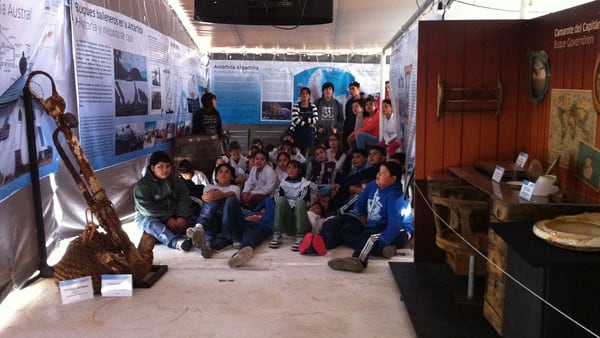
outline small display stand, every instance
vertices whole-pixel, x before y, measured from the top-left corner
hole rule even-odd
[[[151,271],[144,277],[140,279],[133,282],[133,288],[151,288],[168,270],[168,265],[153,265]]]

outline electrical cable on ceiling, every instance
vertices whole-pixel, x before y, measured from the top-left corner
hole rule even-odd
[[[262,2],[265,9],[265,13],[269,22],[270,23],[272,27],[279,29],[286,30],[293,30],[298,28],[303,21],[304,19],[305,11],[307,6],[308,0],[301,0],[299,1],[303,1],[302,9],[300,13],[300,15],[298,21],[295,26],[289,27],[279,26],[272,23],[266,0]]]
[[[446,12],[446,4],[445,6],[441,0],[440,0],[437,7],[437,11],[439,12],[442,11],[441,20],[444,21]]]

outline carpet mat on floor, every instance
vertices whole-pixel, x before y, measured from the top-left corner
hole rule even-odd
[[[480,277],[476,279],[474,301],[467,301],[466,297],[467,285],[467,277],[454,275],[448,265],[444,263],[421,263],[389,262],[391,270],[401,294],[401,300],[404,302],[418,337],[423,338],[436,338],[440,337],[449,338],[469,338],[473,337],[482,338],[491,337],[495,338],[499,336],[483,316],[482,302],[485,279]]]

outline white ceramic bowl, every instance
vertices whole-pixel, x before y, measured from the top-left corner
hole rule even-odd
[[[553,184],[556,182],[557,178],[555,175],[543,175],[538,178],[535,183],[535,188],[532,195],[539,196],[547,196],[558,191],[559,187]]]

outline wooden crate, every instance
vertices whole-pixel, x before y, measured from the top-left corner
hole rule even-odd
[[[483,314],[484,316],[500,336],[503,336],[504,331],[503,330],[503,316],[497,313],[492,305],[489,304],[487,300],[484,300],[483,309]]]
[[[503,272],[506,266],[506,244],[491,228],[488,233],[488,259],[496,265],[496,267],[490,263],[487,264],[488,275],[484,297],[483,312],[484,316],[501,336],[503,335],[504,312],[505,296],[505,276]]]
[[[176,166],[181,160],[186,159],[190,161],[196,170],[202,171],[207,177],[211,176],[217,156],[223,154],[222,146],[218,137],[217,136],[197,135],[192,135],[188,136],[181,136],[174,138],[173,157]]]

